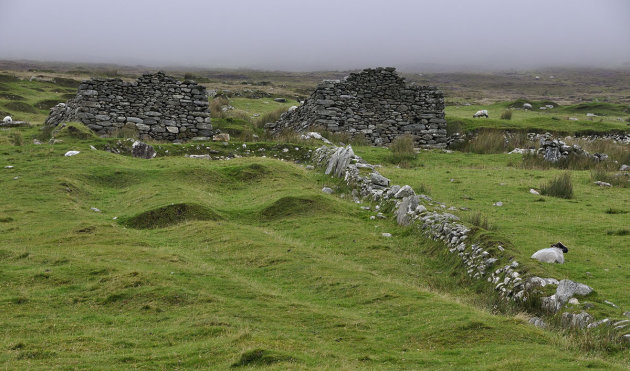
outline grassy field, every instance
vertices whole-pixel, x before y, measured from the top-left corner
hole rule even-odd
[[[233,97],[227,102],[236,108],[212,124],[236,137],[231,144],[201,143],[178,145],[154,142],[160,157],[145,161],[90,148],[120,145],[117,139],[92,137],[82,140],[65,135],[61,144],[32,145],[40,127],[0,129],[0,185],[5,196],[0,199],[0,310],[1,314],[0,365],[6,369],[95,368],[213,368],[261,366],[276,369],[554,369],[628,369],[630,351],[589,334],[569,331],[541,330],[527,324],[528,314],[508,305],[497,305],[495,294],[482,284],[468,280],[458,262],[437,243],[423,238],[417,231],[397,226],[393,220],[369,220],[375,212],[359,208],[338,180],[305,169],[302,162],[319,143],[268,141],[256,119],[296,103]],[[626,290],[629,285],[630,195],[627,188],[601,188],[594,185],[589,171],[571,171],[576,198],[568,200],[529,194],[561,171],[524,168],[521,155],[424,151],[405,169],[391,164],[389,149],[359,146],[354,150],[371,163],[384,165],[379,171],[398,184],[408,184],[451,206],[470,209],[452,211],[468,221],[479,211],[489,221],[493,238],[505,240],[508,251],[532,273],[581,281],[597,289],[588,299],[595,315],[619,318],[630,306]],[[543,112],[514,111],[512,120],[471,120],[473,112],[484,107],[496,118],[511,104],[505,101],[488,105],[447,107],[448,121],[460,121],[465,130],[514,124],[517,128],[565,131],[617,129],[626,125],[612,118],[625,113],[623,105],[566,105]],[[47,113],[38,102],[64,100],[75,89],[50,82],[19,80],[1,77],[0,110],[16,114],[13,118],[41,125]],[[569,247],[565,265],[542,265],[528,259],[532,252],[560,240]],[[185,158],[183,154],[207,152],[248,157],[217,161]],[[563,117],[582,117],[591,110],[607,116],[599,121],[567,121]],[[34,107],[34,112],[9,110],[13,101]],[[329,196],[320,190],[328,185],[337,191]],[[81,150],[78,156],[63,157],[67,150]],[[618,309],[604,303],[604,299],[618,304]]]
[[[87,148],[92,141],[67,141],[60,145],[1,146],[3,168],[1,181],[6,197],[0,201],[2,235],[0,307],[3,313],[0,361],[7,368],[122,368],[133,367],[182,368],[263,365],[279,368],[441,368],[445,369],[622,368],[628,353],[581,352],[579,341],[526,325],[524,315],[491,313],[470,284],[438,247],[388,220],[369,221],[369,214],[350,201],[320,193],[321,186],[337,184],[321,174],[287,162],[261,158],[245,158],[227,161],[208,161],[174,157],[140,160]],[[152,229],[132,228],[130,221],[147,219],[166,222],[164,227]],[[68,149],[82,150],[76,157],[62,157]],[[176,211],[163,206],[187,204]],[[386,231],[395,235],[390,240],[380,236]]]
[[[534,110],[522,110],[522,100],[507,102],[501,102],[484,105],[474,105],[466,106],[458,105],[445,107],[445,114],[450,124],[457,123],[464,131],[468,131],[483,128],[488,128],[506,130],[524,130],[542,132],[546,131],[567,134],[614,131],[630,131],[627,120],[630,116],[630,106],[621,104],[601,103],[584,103],[572,105],[560,106],[556,102],[545,102],[552,104],[555,108],[543,110],[537,108],[544,102],[536,101],[529,101],[534,104]],[[472,118],[473,114],[479,110],[488,110],[490,118]],[[511,110],[512,114],[509,120],[499,118],[507,110]],[[587,112],[598,115],[598,117],[586,117]]]

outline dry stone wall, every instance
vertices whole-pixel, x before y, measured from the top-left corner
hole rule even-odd
[[[276,133],[289,129],[300,131],[316,128],[320,128],[332,132],[347,132],[354,136],[363,135],[374,145],[386,145],[402,134],[413,134],[418,145],[438,147],[445,147],[447,140],[443,93],[434,87],[407,85],[403,78],[399,77],[394,68],[387,68],[366,69],[358,73],[352,73],[342,81],[336,80],[324,80],[300,107],[282,115],[278,122],[266,124],[266,128]]]
[[[53,107],[45,125],[55,126],[64,121],[80,121],[99,135],[107,135],[124,126],[134,126],[142,137],[149,137],[161,140],[187,139],[202,136],[211,136],[213,132],[210,118],[206,88],[192,81],[181,81],[159,72],[154,74],[145,74],[134,82],[125,82],[119,79],[94,79],[81,82],[75,97],[67,102]]]

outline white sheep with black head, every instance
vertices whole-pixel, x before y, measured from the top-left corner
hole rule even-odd
[[[568,248],[560,242],[556,243],[557,244],[552,244],[550,248],[547,248],[539,250],[532,255],[531,258],[547,263],[553,263],[564,264],[564,253],[568,253]]]
[[[489,117],[488,112],[487,110],[478,110],[473,116],[473,118],[485,117],[487,118]]]

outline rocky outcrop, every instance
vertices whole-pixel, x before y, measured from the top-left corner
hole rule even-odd
[[[208,137],[213,134],[210,118],[206,88],[192,81],[180,81],[159,72],[154,74],[145,74],[134,82],[125,82],[119,79],[95,79],[83,81],[79,87],[76,96],[66,103],[62,103],[52,108],[44,124],[53,127],[65,121],[79,121],[99,135],[108,135],[125,126],[132,126],[136,128],[140,136],[163,140],[187,139],[198,136]]]
[[[417,145],[437,147],[445,147],[447,142],[443,93],[434,87],[409,85],[396,73],[394,68],[377,68],[350,74],[344,81],[334,80],[326,80],[320,84],[303,105],[282,115],[276,123],[267,123],[265,127],[275,133],[288,129],[303,132],[314,127],[319,127],[331,132],[347,132],[353,136],[362,135],[370,142],[376,145],[386,145],[402,134],[413,134]]]

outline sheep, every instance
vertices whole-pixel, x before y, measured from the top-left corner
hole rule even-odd
[[[564,264],[564,258],[563,254],[568,252],[568,248],[560,242],[557,243],[550,246],[552,247],[539,250],[532,255],[531,258],[547,263],[555,263]]]
[[[3,123],[6,124],[11,124],[13,121],[11,116],[6,116],[5,118],[4,116]]]
[[[473,116],[473,118],[476,118],[484,116],[487,118],[489,117],[488,112],[487,110],[478,110]]]

